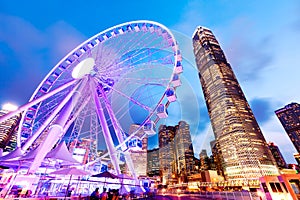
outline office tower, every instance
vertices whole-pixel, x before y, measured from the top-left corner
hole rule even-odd
[[[165,185],[169,184],[172,180],[173,179],[172,175],[175,170],[174,169],[175,154],[174,143],[175,131],[175,127],[171,126],[161,125],[159,127],[159,134],[158,132],[159,140],[159,161],[161,180],[162,184]]]
[[[4,151],[11,151],[15,149],[16,148],[17,136],[17,130],[21,116],[20,114],[14,116],[9,119],[5,120],[4,122],[0,123],[0,148]],[[2,110],[0,110],[0,116],[2,116],[6,114],[11,111],[9,108],[10,107],[3,106]]]
[[[167,184],[180,182],[187,182],[187,177],[195,173],[196,168],[193,148],[191,138],[189,125],[185,121],[181,121],[175,126],[171,126],[161,125],[159,128],[159,152],[160,172],[162,179],[162,184]]]
[[[278,171],[273,156],[268,148],[267,144],[254,116],[230,65],[227,61],[223,52],[218,42],[212,32],[208,28],[198,27],[193,36],[193,42],[194,52],[199,73],[200,80],[212,126],[215,137],[222,156],[221,160],[224,173],[226,179],[238,182],[244,182],[249,183],[252,179],[257,183],[258,178],[265,175],[277,175]]]
[[[200,163],[200,170],[208,170],[210,169],[210,165],[209,161],[210,162],[209,158],[207,154],[207,152],[204,148],[200,153],[199,155]]]
[[[300,154],[299,153],[295,153],[294,156],[295,160],[296,160],[299,167],[300,167]]]
[[[285,161],[277,145],[276,146],[273,142],[269,142],[268,145],[269,148],[273,156],[278,167],[278,168],[282,169],[280,168],[286,168],[287,166]]]
[[[216,170],[219,176],[220,175],[222,176],[225,177],[224,172],[222,165],[222,153],[218,144],[216,141],[217,140],[214,140],[210,142],[210,144],[212,152],[212,159],[211,163],[213,163],[213,165],[212,170]]]
[[[142,144],[142,147],[140,148],[134,148],[129,150],[135,171],[137,177],[140,176],[147,176],[147,164],[146,166],[147,161],[147,157],[148,137],[146,136],[141,140]],[[134,124],[130,125],[129,134],[131,134],[137,131],[140,127],[140,125]],[[140,135],[143,135],[143,130],[139,130],[139,133],[136,134]]]
[[[291,103],[282,108],[275,111],[275,113],[280,121],[289,137],[292,142],[298,153],[300,153],[300,104],[296,103]]]
[[[195,166],[194,165],[194,153],[191,138],[189,125],[184,121],[180,121],[175,127],[175,147],[176,157],[175,161],[176,167],[175,166],[176,171],[180,178],[181,183],[182,182],[187,182],[187,176],[189,176],[193,174]]]
[[[159,176],[159,148],[154,148],[156,149],[148,150],[147,153],[147,174],[149,177],[158,176]]]

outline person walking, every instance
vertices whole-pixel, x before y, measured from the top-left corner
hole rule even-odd
[[[96,188],[95,191],[94,190],[90,196],[90,200],[99,200],[100,199],[99,188]]]
[[[108,195],[106,191],[106,188],[103,188],[103,191],[100,195],[100,200],[107,200],[108,199]]]
[[[114,190],[112,198],[112,200],[118,200],[119,198],[119,194],[118,190]]]

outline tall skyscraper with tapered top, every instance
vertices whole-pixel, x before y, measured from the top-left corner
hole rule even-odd
[[[201,83],[212,126],[216,141],[220,149],[222,166],[226,180],[235,181],[239,183],[251,185],[258,183],[258,178],[265,175],[278,175],[278,171],[273,157],[249,105],[236,78],[230,65],[227,61],[223,51],[211,30],[203,27],[198,27],[193,35],[193,41],[194,53]]]

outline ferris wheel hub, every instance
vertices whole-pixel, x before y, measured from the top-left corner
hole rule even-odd
[[[79,79],[85,76],[86,75],[91,73],[95,64],[95,62],[94,58],[90,58],[92,57],[88,58],[87,58],[83,60],[73,69],[72,73],[72,77],[76,79]]]

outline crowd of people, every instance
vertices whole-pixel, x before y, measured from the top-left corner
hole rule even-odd
[[[118,189],[109,189],[108,192],[106,188],[103,188],[103,190],[101,194],[98,187],[92,193],[90,196],[90,200],[118,200],[120,199],[125,200],[129,200],[131,199],[129,194],[127,194],[119,195],[119,193]]]

